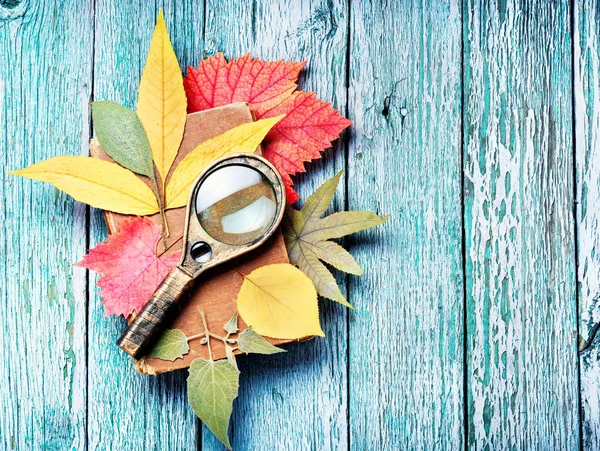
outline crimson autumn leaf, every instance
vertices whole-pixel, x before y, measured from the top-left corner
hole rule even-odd
[[[300,172],[305,172],[304,163],[321,157],[321,152],[327,148],[352,121],[342,117],[328,104],[316,98],[315,94],[302,91],[295,91],[297,77],[305,62],[264,62],[247,55],[236,60],[226,61],[221,52],[202,61],[197,69],[189,67],[187,76],[184,80],[184,85],[188,99],[188,109],[190,113],[241,101],[248,103],[258,119],[269,118],[283,114],[287,116],[273,127],[263,142],[264,156],[275,165],[283,177],[287,190],[287,199],[291,204],[298,199],[298,195],[292,187],[293,183],[290,175]]]
[[[106,242],[98,244],[96,248],[90,250],[83,260],[76,265],[102,274],[98,281],[106,314],[111,314],[128,316],[134,311],[139,312],[168,273],[179,262],[181,255],[181,250],[159,258],[156,253],[157,244],[161,236],[161,228],[148,218],[134,217],[123,222],[120,226],[118,232],[109,236]]]

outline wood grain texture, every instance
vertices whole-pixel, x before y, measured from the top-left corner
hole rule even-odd
[[[85,143],[89,126],[88,101],[91,89],[92,35],[92,1],[77,0],[69,10],[52,1],[26,2],[0,2],[0,86],[0,194],[3,200],[0,204],[0,322],[0,347],[3,351],[0,366],[0,449],[84,449],[86,438],[86,273],[70,265],[85,254],[86,236],[85,208],[51,186],[12,176],[7,173],[54,155],[77,155],[87,150]]]
[[[187,403],[186,372],[181,372],[155,377],[139,375],[124,352],[115,347],[115,343],[125,328],[125,319],[105,318],[93,276],[90,283],[88,396],[90,405],[88,433],[90,449],[196,449],[198,445],[198,421]],[[176,53],[182,66],[202,53],[200,28],[191,25],[203,17],[202,4],[192,1],[170,1],[159,4],[132,0],[118,2],[98,0],[96,4],[94,100],[113,100],[135,109],[138,85],[145,62],[158,10],[155,6],[163,6],[166,21]],[[105,239],[107,235],[101,213],[94,210],[90,222],[91,227],[90,246]]]
[[[7,175],[11,171],[55,155],[87,154],[90,135],[89,99],[116,101],[133,108],[158,8],[162,7],[182,70],[219,50],[229,58],[248,53],[266,59],[309,60],[300,82],[354,121],[348,142],[337,143],[324,160],[308,165],[309,176],[296,176],[301,200],[340,169],[348,169],[331,210],[362,209],[393,215],[385,225],[344,241],[366,271],[362,277],[336,275],[355,311],[321,300],[322,324],[327,337],[289,346],[287,355],[240,356],[240,395],[234,406],[231,434],[235,450],[492,449],[600,449],[600,335],[578,357],[577,330],[586,341],[600,320],[599,204],[600,200],[600,2],[591,1],[477,0],[367,1],[351,0],[208,0],[121,0],[0,0],[0,195],[8,201],[0,203],[0,337],[0,449],[116,449],[221,450],[225,448],[198,421],[187,404],[186,371],[155,377],[139,375],[114,343],[126,326],[123,319],[105,318],[93,277],[70,265],[106,236],[103,217],[47,185]]]
[[[578,243],[577,269],[580,341],[585,342],[591,339],[591,345],[579,355],[582,426],[582,442],[584,450],[600,450],[600,391],[598,382],[600,378],[600,353],[599,342],[591,333],[600,320],[600,212],[597,207],[600,202],[600,121],[600,4],[596,1],[576,1],[574,7],[573,33],[574,45],[574,75],[576,182],[576,220]]]
[[[316,338],[309,342],[285,347],[289,353],[266,356],[245,356],[238,359],[241,372],[239,397],[235,403],[231,430],[233,447],[237,450],[343,450],[347,448],[346,351],[346,308],[329,301],[321,300],[321,323],[327,338]],[[205,34],[207,54],[224,51],[226,57],[237,57],[250,52],[252,56],[270,60],[286,59],[297,61],[308,60],[309,64],[301,75],[303,89],[316,91],[318,97],[333,104],[344,113],[346,102],[345,78],[348,7],[345,1],[306,1],[281,2],[277,0],[238,1],[219,0],[207,2]],[[344,167],[343,148],[337,142],[335,149],[327,151],[325,161],[307,165],[311,176],[293,178],[298,182],[300,198],[305,199],[318,186]],[[205,427],[203,433],[203,450],[220,450],[224,448]],[[334,209],[344,209],[344,190],[340,187]]]
[[[434,1],[413,5],[402,2],[364,2],[352,1],[349,104],[350,117],[355,123],[350,143],[348,163],[348,209],[373,211],[392,215],[386,224],[356,237],[356,258],[366,271],[361,278],[351,278],[349,300],[356,308],[350,315],[350,441],[352,449],[463,449],[463,280],[461,246],[461,9],[456,1]]]
[[[465,215],[467,306],[468,444],[470,449],[577,449],[579,441],[576,338],[575,252],[573,214],[573,182],[570,11],[568,2],[509,1],[505,2],[467,1],[465,16]]]

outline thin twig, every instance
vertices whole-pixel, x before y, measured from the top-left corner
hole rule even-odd
[[[238,268],[230,264],[229,265],[231,269],[232,269],[245,279],[246,279],[246,277],[241,271],[237,269]]]
[[[183,236],[180,236],[180,237],[168,246],[164,251],[157,255],[157,259],[161,257],[167,252],[177,243],[182,240]]]
[[[167,240],[166,240],[169,235],[168,220],[167,222],[166,212],[164,208],[164,204],[163,197],[160,190],[155,176],[151,178],[155,189],[155,193],[161,215],[163,228],[162,239],[163,245],[166,252],[167,248]]]
[[[211,361],[213,360],[212,349],[211,350],[210,337],[210,332],[209,332],[204,312],[201,308],[199,311],[201,316],[205,331],[205,335],[207,339],[207,344],[209,353],[209,357]]]
[[[188,342],[195,339],[205,337],[207,333],[203,332],[201,333],[200,333],[187,337],[187,340]]]
[[[209,331],[210,332],[208,332],[210,336],[221,341],[225,343],[227,343],[228,338],[223,337],[215,334]]]

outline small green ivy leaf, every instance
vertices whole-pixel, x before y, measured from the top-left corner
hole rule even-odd
[[[238,396],[239,378],[239,372],[226,360],[215,361],[198,358],[193,361],[189,369],[188,386],[188,401],[194,412],[200,419],[224,445],[231,449],[231,445],[228,438],[228,428],[233,406],[233,400]]]
[[[146,356],[160,359],[173,361],[182,357],[189,352],[188,338],[180,329],[169,329],[164,332],[154,346]]]
[[[250,328],[246,329],[240,333],[238,339],[237,339],[239,350],[244,353],[271,354],[281,353],[286,351],[273,345],[267,341],[260,335]]]
[[[229,334],[233,334],[237,333],[238,329],[238,312],[236,309],[236,311],[232,317],[224,326],[224,330]]]

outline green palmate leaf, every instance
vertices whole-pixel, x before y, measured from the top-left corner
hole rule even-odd
[[[136,173],[149,177],[154,180],[155,175],[150,145],[145,131],[136,113],[118,103],[107,101],[92,102],[92,112],[95,130],[99,141],[103,149],[111,158],[124,167]]]
[[[238,312],[236,311],[232,317],[224,326],[224,330],[229,334],[235,334],[238,330]]]
[[[310,196],[301,210],[294,210],[291,206],[287,207],[283,223],[283,234],[291,263],[297,266],[310,277],[320,295],[352,307],[345,299],[332,274],[321,261],[325,262],[344,272],[357,275],[362,274],[362,269],[351,255],[339,245],[328,240],[345,236],[383,223],[387,218],[371,212],[361,211],[339,212],[321,219],[331,202],[342,174],[341,170],[336,176],[327,181]]]
[[[160,359],[173,361],[182,357],[189,352],[188,339],[184,332],[178,329],[170,329],[165,331],[147,355],[149,357],[159,358]]]
[[[239,350],[244,353],[271,354],[281,353],[286,351],[273,345],[267,341],[260,335],[250,328],[248,328],[240,333],[237,341],[238,343]]]
[[[215,361],[198,358],[193,361],[189,369],[188,386],[188,401],[194,412],[200,419],[224,445],[231,449],[228,437],[228,427],[232,410],[233,400],[238,396],[239,372],[226,360]]]

